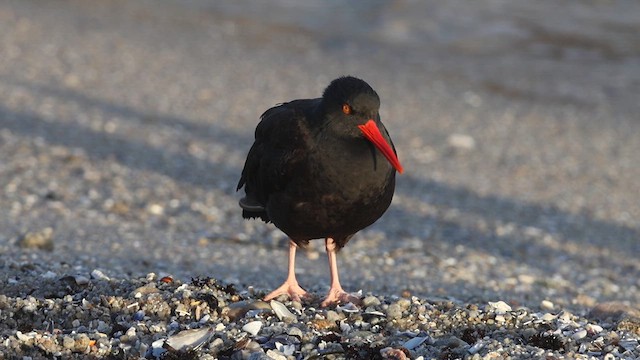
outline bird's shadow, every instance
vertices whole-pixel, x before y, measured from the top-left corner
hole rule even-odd
[[[482,219],[489,224],[513,224],[518,229],[537,229],[579,249],[586,245],[603,250],[602,267],[615,267],[626,266],[626,271],[640,272],[634,259],[640,252],[640,231],[635,228],[597,218],[588,212],[571,213],[551,204],[539,204],[496,195],[480,195],[468,189],[413,175],[409,172],[398,178],[397,195],[428,202],[431,207],[453,208],[460,213]],[[47,119],[35,112],[13,110],[8,105],[0,103],[0,128],[23,137],[40,137],[48,144],[83,149],[90,159],[115,161],[128,168],[159,173],[187,186],[194,186],[205,190],[221,188],[231,196],[243,164],[239,162],[214,162],[193,156],[187,151],[171,151],[107,132],[87,128],[71,119]],[[511,261],[550,277],[555,273],[553,269],[544,268],[545,263],[527,254],[545,254],[575,262],[577,266],[593,263],[588,252],[568,252],[565,247],[552,246],[544,241],[528,241],[525,237],[506,234],[496,234],[495,229],[483,230],[443,217],[426,217],[398,203],[392,207],[374,229],[394,241],[383,250],[366,249],[374,253],[389,250],[389,246],[402,248],[402,238],[416,237],[423,241],[423,256],[431,256],[428,248],[439,243],[451,248],[461,244],[467,250],[496,256],[501,261]],[[18,87],[38,98],[52,98],[58,102],[73,103],[82,111],[95,111],[136,122],[151,132],[160,127],[178,127],[190,139],[215,143],[231,153],[245,153],[252,141],[253,128],[241,133],[231,130],[212,121],[204,122],[180,117],[149,112],[87,95],[78,91],[49,85],[34,84],[2,75],[0,79],[5,85]],[[243,242],[230,242],[225,246],[269,246],[268,240],[253,238]],[[464,284],[469,292],[486,290],[483,284]],[[233,267],[225,268],[226,264],[216,264],[216,273],[235,271]],[[423,279],[424,282],[438,282],[438,279]],[[276,284],[278,280],[268,280],[265,284]],[[284,267],[271,270],[280,274]],[[487,244],[496,244],[488,250]],[[414,230],[406,224],[416,225]],[[141,256],[132,252],[131,257]],[[321,277],[314,274],[306,277]]]

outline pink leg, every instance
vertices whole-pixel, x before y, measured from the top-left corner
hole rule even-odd
[[[301,297],[307,296],[307,292],[302,288],[298,284],[295,274],[295,257],[297,245],[293,241],[289,241],[289,256],[288,275],[286,280],[281,286],[265,296],[264,301],[268,301],[276,298],[281,295],[285,294],[289,295],[292,300],[297,301],[301,301]]]
[[[327,238],[325,241],[326,250],[328,258],[330,271],[331,281],[330,290],[321,305],[323,307],[338,303],[352,302],[356,304],[360,303],[360,298],[345,292],[341,286],[339,279],[337,263],[336,247],[335,240],[331,238]]]

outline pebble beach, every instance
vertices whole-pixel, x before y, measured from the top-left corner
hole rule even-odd
[[[51,1],[0,1],[0,359],[640,359],[640,142],[640,38],[640,5],[631,1],[558,2],[364,1],[353,4],[277,1],[270,3],[155,0],[86,2],[74,0]],[[272,105],[296,98],[318,97],[333,78],[348,74],[364,78],[381,96],[381,116],[392,137],[406,173],[399,175],[393,205],[378,222],[357,234],[337,256],[344,288],[360,295],[362,303],[320,307],[330,279],[321,240],[298,253],[298,280],[315,298],[300,303],[284,298],[266,302],[261,297],[282,282],[286,273],[287,237],[271,225],[242,219],[236,187],[260,114]]]

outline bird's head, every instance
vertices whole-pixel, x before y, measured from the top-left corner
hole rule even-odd
[[[369,84],[362,80],[351,76],[346,76],[333,80],[323,93],[322,102],[323,108],[327,115],[339,122],[345,128],[349,130],[358,128],[362,135],[376,147],[399,173],[403,173],[403,168],[398,159],[394,149],[389,142],[385,139],[380,131],[378,124],[380,120],[379,114],[380,100],[378,95]]]

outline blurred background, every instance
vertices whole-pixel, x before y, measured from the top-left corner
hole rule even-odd
[[[345,288],[395,296],[406,290],[415,295],[480,302],[499,299],[534,307],[546,298],[558,305],[583,310],[608,299],[640,304],[640,35],[640,3],[635,1],[357,1],[268,1],[141,0],[75,1],[2,0],[0,10],[0,266],[13,270],[28,262],[24,277],[49,271],[60,274],[98,270],[120,279],[152,272],[186,278],[202,275],[264,290],[278,285],[285,277],[287,238],[271,225],[241,219],[235,189],[260,113],[275,104],[297,98],[319,97],[330,80],[347,73],[367,80],[382,98],[381,116],[392,136],[406,172],[399,177],[394,205],[380,221],[358,234],[338,256]],[[329,275],[320,240],[298,260],[299,281],[311,291],[325,292]]]

